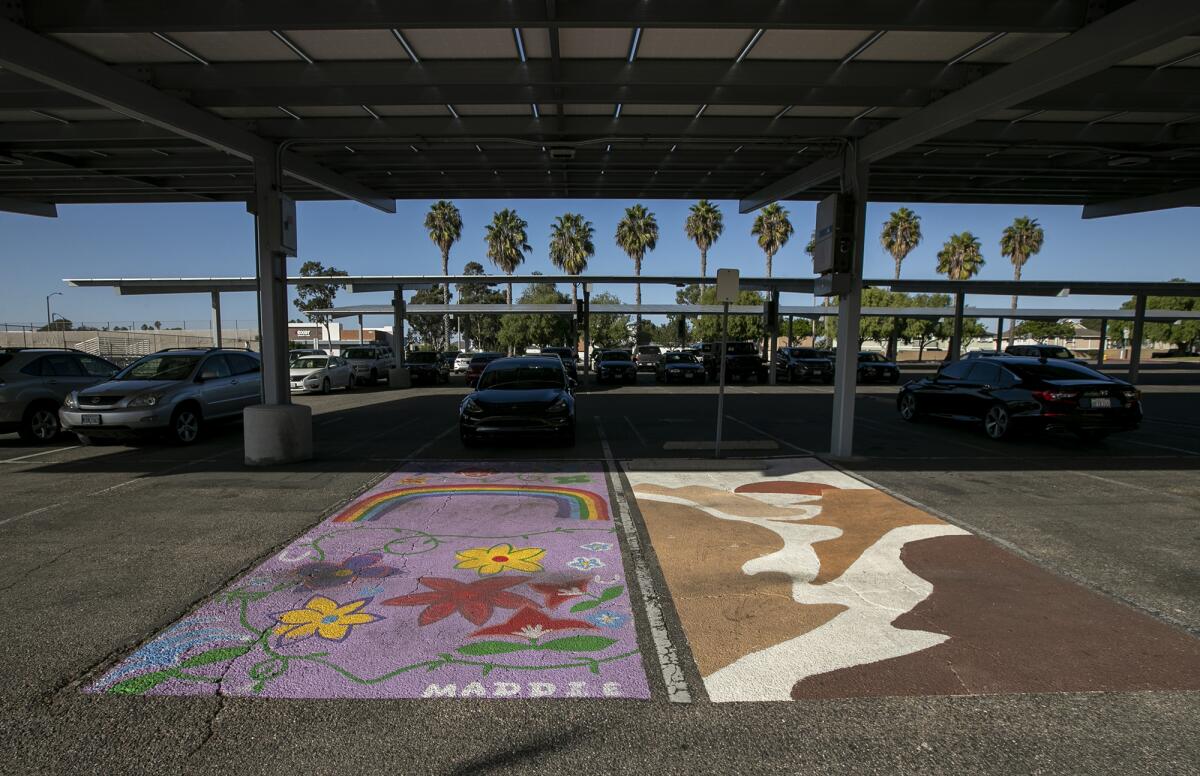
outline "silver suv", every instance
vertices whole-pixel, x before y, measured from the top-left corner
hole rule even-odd
[[[343,349],[341,354],[351,367],[352,373],[357,382],[361,383],[375,384],[379,379],[388,377],[388,371],[396,365],[390,349],[373,346],[355,346]]]
[[[172,441],[189,445],[199,440],[208,422],[240,418],[244,407],[260,403],[261,367],[259,355],[255,352],[215,349],[169,349],[143,357],[115,375],[112,380],[69,394],[58,414],[63,428],[74,432],[83,445],[100,438],[125,437],[164,432]]]
[[[24,348],[18,349],[0,349],[0,434],[16,432],[27,442],[46,443],[56,438],[61,431],[58,412],[65,398],[72,392],[111,378],[118,370],[117,366],[103,359],[73,350]]]

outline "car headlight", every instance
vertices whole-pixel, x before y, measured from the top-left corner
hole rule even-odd
[[[556,414],[560,414],[566,412],[568,408],[568,405],[565,397],[560,396],[555,402],[550,405],[548,412]]]
[[[467,414],[472,415],[482,414],[482,410],[473,398],[468,397],[463,403],[462,407],[462,411]]]
[[[76,394],[73,392],[68,394],[64,400],[63,405],[65,408],[73,410],[78,409],[78,404]]]
[[[161,394],[153,393],[145,393],[134,397],[127,405],[132,407],[155,406],[162,398]]]

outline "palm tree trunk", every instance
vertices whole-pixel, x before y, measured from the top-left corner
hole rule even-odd
[[[449,351],[449,313],[443,313],[443,350]],[[442,251],[442,268],[444,278],[448,276],[448,269],[449,251],[447,249]],[[449,291],[448,282],[445,281],[443,291],[443,305],[449,305]]]
[[[1009,322],[1010,329],[1009,340],[1009,346],[1015,345],[1016,312],[1018,303],[1018,296],[1014,294],[1011,298],[1011,302]],[[1022,268],[1020,264],[1014,264],[1014,281],[1020,281]]]
[[[895,257],[895,266],[894,279],[899,281],[901,272],[901,265],[903,258],[901,257]]]
[[[706,269],[707,261],[707,248],[702,248],[700,252],[700,260],[701,277],[702,279],[707,277]],[[702,292],[704,288],[703,281],[700,286]]]
[[[772,277],[773,252],[766,252],[766,274],[768,278]]]

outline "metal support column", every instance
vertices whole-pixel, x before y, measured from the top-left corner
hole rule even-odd
[[[403,295],[403,287],[396,287],[393,298],[393,334],[394,354],[397,367],[403,367],[406,347],[405,330],[406,307]]]
[[[776,360],[774,356],[778,343],[778,324],[779,290],[774,288],[770,290],[771,307],[775,312],[768,321],[769,345],[766,355],[769,365],[769,385],[776,385]]]
[[[948,355],[948,361],[957,361],[961,358],[964,303],[964,295],[961,291],[955,294],[955,302],[952,335]]]
[[[844,154],[840,189],[855,196],[855,211],[853,261],[848,287],[838,298],[837,349],[835,365],[835,386],[832,411],[831,452],[833,456],[846,457],[852,455],[858,358],[858,341],[863,285],[863,266],[866,208],[868,192],[868,166],[856,160],[860,158],[855,147],[854,152]]]
[[[1104,365],[1105,352],[1107,345],[1107,330],[1108,320],[1105,318],[1100,319],[1099,340],[1099,345],[1097,353],[1096,365],[1098,368]]]
[[[1128,378],[1130,382],[1136,382],[1138,377],[1142,346],[1146,300],[1146,294],[1137,294],[1135,300],[1135,313],[1132,337],[1130,348],[1129,369]]]
[[[1005,320],[1003,317],[997,318],[997,327],[995,337],[995,352],[998,354],[1002,352],[1003,346],[1003,332]]]
[[[584,330],[584,339],[583,362],[584,377],[581,386],[587,386],[591,360],[590,347],[590,283],[583,283],[583,319],[582,323]]]
[[[357,316],[358,320],[358,341],[360,345],[364,343],[364,337],[363,320],[364,316],[360,314]]]
[[[223,346],[222,339],[222,327],[220,297],[219,291],[211,291],[211,318],[212,338],[213,346],[219,348]]]

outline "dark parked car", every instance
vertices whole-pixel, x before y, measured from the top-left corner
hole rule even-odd
[[[879,353],[867,352],[860,352],[858,356],[857,376],[858,382],[887,382],[893,384],[899,383],[900,371],[898,365]]]
[[[1066,348],[1061,346],[1041,344],[1033,345],[1010,345],[1005,348],[1006,355],[1029,357],[1043,359],[1058,359],[1086,365],[1088,360],[1079,357]]]
[[[545,347],[540,350],[543,355],[556,355],[561,359],[569,378],[577,380],[578,364],[577,366],[578,357],[574,349],[569,347],[559,347]]]
[[[653,345],[637,346],[634,358],[639,371],[655,371],[662,354],[662,350],[659,346]]]
[[[777,372],[777,380],[786,380],[793,383],[800,381],[819,380],[827,384],[833,382],[834,370],[832,362],[813,348],[797,347],[785,347],[777,350],[775,360]]]
[[[727,342],[725,351],[726,369],[726,380],[732,382],[757,378],[759,382],[765,382],[767,378],[767,368],[759,355],[757,345],[751,342]],[[710,379],[719,379],[720,355],[721,342],[708,342],[698,343],[696,347],[701,351],[704,365]]]
[[[1140,392],[1129,383],[1069,362],[1008,356],[1004,357],[982,357],[945,364],[935,377],[908,382],[899,392],[897,406],[902,418],[913,422],[927,415],[982,422],[985,433],[993,439],[1003,439],[1021,428],[1033,430],[1058,429],[1070,430],[1086,438],[1100,438],[1111,432],[1136,429],[1142,418]]]
[[[468,386],[475,386],[480,376],[488,364],[496,360],[504,357],[504,354],[491,352],[476,353],[471,359],[466,372],[466,381]]]
[[[656,382],[663,383],[681,382],[703,384],[706,379],[705,369],[696,356],[689,352],[668,352],[661,355],[656,363],[655,372]]]
[[[439,382],[449,382],[449,369],[439,353],[432,351],[415,351],[408,353],[405,357],[405,366],[409,368],[412,382],[422,382],[430,384],[435,384]]]
[[[573,394],[574,382],[567,376],[560,359],[554,356],[503,358],[491,361],[480,376],[475,391],[465,398],[459,407],[460,437],[464,445],[471,445],[481,438],[532,435],[549,436],[571,446],[575,441],[575,404]]]
[[[596,375],[597,383],[614,382],[620,382],[637,383],[637,366],[629,352],[622,350],[602,351],[596,363]]]

